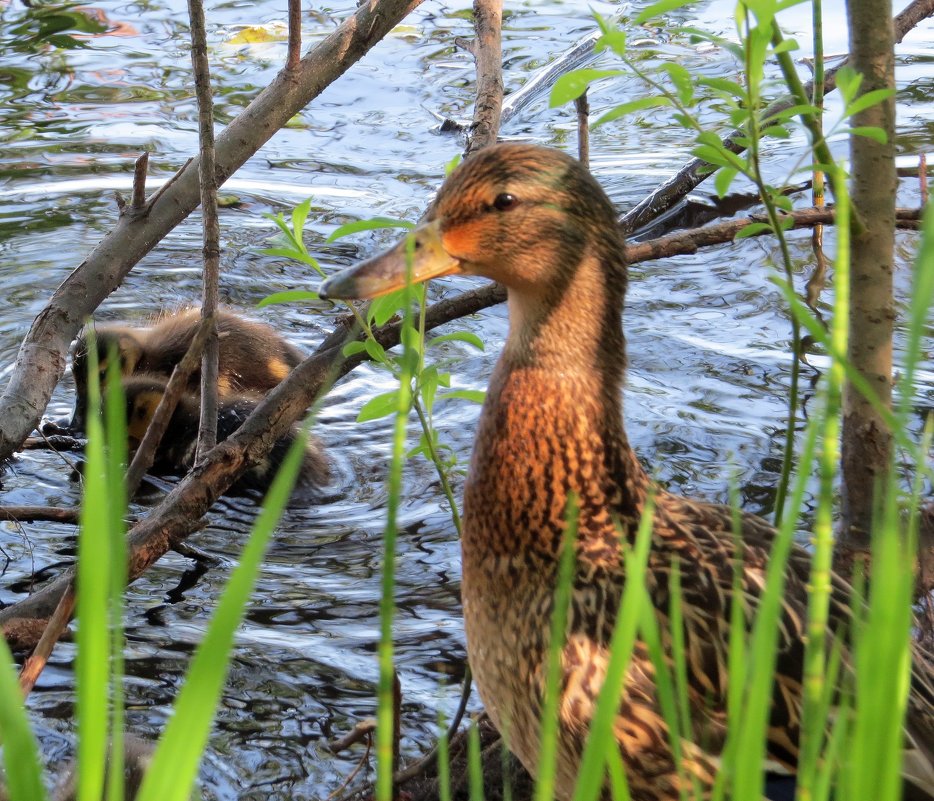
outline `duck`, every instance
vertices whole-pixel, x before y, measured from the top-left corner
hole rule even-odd
[[[79,433],[83,431],[87,405],[87,384],[89,343],[93,338],[99,358],[99,366],[102,385],[106,377],[108,355],[115,351],[120,361],[120,371],[124,377],[139,373],[169,377],[188,349],[200,324],[200,309],[186,308],[162,316],[149,328],[136,328],[120,323],[87,325],[71,347],[72,367],[76,391],[75,405],[69,421],[56,422],[44,428],[45,433]],[[218,393],[220,398],[231,397],[243,392],[267,392],[277,386],[306,355],[269,326],[225,309],[218,312],[217,327],[219,342],[218,373]],[[189,389],[194,392],[200,391],[200,370],[195,370],[190,378]]]
[[[552,611],[569,498],[577,507],[574,577],[561,663],[555,796],[562,801],[572,798],[586,738],[606,672],[610,641],[625,584],[624,554],[632,548],[647,503],[653,504],[646,578],[647,589],[671,658],[669,575],[679,564],[692,740],[682,740],[680,761],[673,754],[646,641],[636,638],[613,728],[634,801],[663,801],[708,796],[715,781],[726,736],[729,637],[735,565],[741,565],[743,595],[751,608],[760,603],[765,571],[778,532],[764,519],[726,506],[678,496],[653,483],[634,451],[625,430],[621,398],[626,360],[622,318],[627,282],[625,244],[612,203],[585,166],[557,150],[524,143],[500,143],[474,153],[451,173],[408,240],[379,255],[326,279],[319,289],[322,298],[374,298],[405,285],[447,275],[478,275],[501,283],[507,290],[509,329],[482,407],[464,491],[462,526],[462,602],[469,662],[483,705],[508,746],[534,777],[537,769]],[[794,778],[798,755],[810,559],[807,550],[795,544],[787,563],[765,771]],[[905,788],[917,799],[934,800],[934,683],[931,666],[915,656],[905,735]],[[834,575],[830,612],[831,626],[844,628],[851,615],[850,586]]]
[[[200,414],[200,395],[185,391],[180,398],[154,456],[151,472],[156,475],[184,475],[194,466],[197,449]],[[136,374],[121,380],[126,407],[128,447],[130,454],[135,453],[141,443],[167,387],[168,378],[154,374]],[[252,490],[263,492],[268,490],[285,455],[299,433],[294,429],[276,442],[268,455],[257,464],[249,468],[230,488],[232,494],[243,494]],[[222,441],[232,435],[255,409],[261,399],[258,393],[236,393],[219,398],[218,410],[217,441]],[[320,441],[309,439],[296,487],[322,487],[330,478],[329,462]]]

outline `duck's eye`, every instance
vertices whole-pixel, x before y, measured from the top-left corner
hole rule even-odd
[[[500,193],[495,199],[493,203],[494,208],[499,211],[505,211],[515,207],[518,203],[518,199],[513,195],[509,193]]]

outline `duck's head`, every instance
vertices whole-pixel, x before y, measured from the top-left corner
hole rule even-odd
[[[127,432],[130,451],[136,450],[141,442],[155,414],[157,408],[165,392],[167,382],[160,377],[142,374],[126,378],[122,382],[127,414]]]
[[[499,144],[480,151],[461,164],[445,182],[420,225],[392,249],[327,279],[320,288],[322,297],[354,299],[376,297],[404,286],[408,275],[413,283],[451,274],[481,275],[504,284],[511,292],[532,298],[547,296],[569,284],[586,255],[594,256],[609,271],[622,273],[622,240],[617,231],[614,209],[597,182],[580,163],[557,150],[526,144]]]
[[[71,418],[63,430],[73,433],[83,432],[87,411],[90,361],[89,356],[90,350],[89,343],[93,340],[97,352],[100,387],[105,385],[109,363],[116,358],[118,362],[121,375],[125,376],[134,372],[143,356],[144,346],[136,332],[132,329],[119,327],[105,327],[95,328],[89,325],[81,333],[72,346],[72,370],[76,392],[75,403]]]

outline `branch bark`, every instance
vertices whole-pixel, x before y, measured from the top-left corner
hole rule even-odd
[[[183,168],[169,187],[154,196],[141,212],[128,209],[113,228],[57,290],[35,320],[19,350],[13,372],[0,401],[0,461],[9,458],[37,424],[64,370],[66,350],[87,318],[121,282],[131,268],[198,205],[200,196],[198,182],[199,161],[195,159]],[[300,62],[296,71],[283,70],[217,138],[217,183],[221,184],[297,113],[384,37],[420,0],[367,0],[328,37],[310,50]]]
[[[892,343],[895,315],[893,288],[895,201],[898,180],[895,168],[895,93],[854,116],[853,125],[877,127],[886,133],[887,142],[851,135],[851,199],[865,229],[853,232],[848,357],[852,365],[863,375],[886,408],[891,406],[892,382]],[[844,387],[842,433],[842,518],[837,547],[868,549],[877,489],[890,468],[893,448],[892,433],[863,395],[848,382]],[[881,89],[894,89],[894,29],[891,20],[891,0],[847,0],[852,65],[863,77],[860,94]]]
[[[477,94],[474,111],[465,157],[480,149],[496,142],[499,130],[503,99],[501,26],[502,20],[502,0],[474,0],[473,11],[476,36],[472,50],[476,62],[477,80]]]

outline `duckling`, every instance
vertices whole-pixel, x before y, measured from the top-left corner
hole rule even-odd
[[[184,474],[190,470],[195,461],[200,415],[199,395],[186,391],[181,397],[156,452],[151,471],[155,474]],[[127,411],[127,430],[129,449],[133,453],[139,446],[166,390],[167,378],[158,375],[140,374],[122,379]],[[296,435],[294,430],[276,442],[267,457],[249,469],[231,488],[232,493],[241,493],[250,490],[267,491]],[[257,394],[238,393],[228,395],[219,401],[217,435],[219,442],[232,435],[255,409],[260,399]],[[301,486],[322,486],[329,479],[329,465],[321,445],[314,439],[308,445],[297,484]]]
[[[561,665],[556,797],[565,801],[572,797],[586,737],[606,671],[609,646],[625,581],[623,553],[632,545],[650,494],[654,495],[654,515],[647,574],[647,587],[670,657],[669,578],[674,562],[680,566],[688,688],[694,742],[681,741],[680,766],[672,751],[646,642],[636,640],[613,727],[633,800],[672,801],[699,788],[704,798],[713,786],[725,738],[730,624],[735,565],[741,565],[744,600],[754,614],[777,530],[757,515],[738,513],[742,545],[737,545],[732,508],[677,496],[653,485],[627,440],[620,399],[625,367],[625,343],[621,320],[627,279],[623,240],[610,199],[582,165],[558,151],[526,144],[499,144],[476,153],[451,173],[416,231],[413,263],[407,271],[405,243],[326,280],[320,288],[321,297],[370,298],[403,286],[408,271],[416,282],[451,274],[482,275],[507,287],[510,329],[483,406],[465,490],[462,547],[462,594],[469,659],[481,698],[505,741],[534,776],[536,772],[553,601],[568,498],[577,498],[576,570]],[[796,545],[788,562],[768,734],[768,765],[793,775],[798,761],[804,645],[810,557]],[[915,799],[934,799],[934,679],[931,666],[915,656],[905,727],[904,787]],[[851,588],[836,575],[832,578],[831,630],[847,630]]]
[[[66,430],[79,433],[83,428],[87,405],[88,341],[92,335],[96,341],[102,383],[106,375],[108,354],[114,349],[119,357],[122,376],[143,373],[168,377],[188,349],[200,323],[200,310],[190,308],[164,316],[152,328],[134,328],[118,324],[89,325],[72,345],[72,368],[76,389],[75,406]],[[304,359],[304,354],[267,325],[246,319],[230,311],[222,311],[218,313],[217,326],[219,340],[218,383],[219,397],[224,398],[245,391],[267,392],[282,381],[294,367]],[[194,371],[188,387],[194,392],[200,392],[200,371]]]

